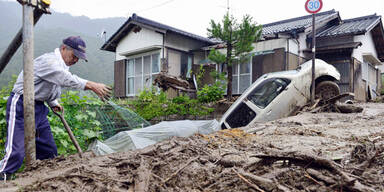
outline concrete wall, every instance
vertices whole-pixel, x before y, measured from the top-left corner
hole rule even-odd
[[[161,46],[163,43],[163,35],[161,34],[145,28],[144,27],[140,30],[141,31],[136,33],[132,31],[131,31],[120,41],[116,48],[116,60],[120,60],[125,58],[125,56],[121,56],[120,53],[130,51],[136,50],[156,45]]]
[[[364,35],[355,36],[354,38],[354,42],[361,42],[362,44],[363,45],[359,47],[353,51],[352,56],[360,61],[363,61],[362,53],[370,53],[375,57],[377,58],[377,53],[374,45],[372,36],[370,32],[369,32]]]

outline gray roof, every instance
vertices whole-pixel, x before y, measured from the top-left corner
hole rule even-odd
[[[289,19],[263,25],[263,30],[262,34],[265,35],[287,32],[296,31],[304,31],[306,28],[311,26],[312,22],[312,15],[309,15],[305,16]],[[320,12],[322,13],[317,13],[315,18],[316,22],[321,22],[321,21],[333,19],[339,17],[338,13],[334,10],[329,10],[331,11]]]
[[[141,24],[163,31],[174,33],[196,40],[200,41],[207,44],[208,45],[212,45],[218,42],[212,40],[208,38],[193,34],[167,25],[163,24],[138,16],[134,13],[118,30],[114,33],[102,47],[101,49],[103,50],[112,51],[114,52],[119,41],[132,29],[134,25]]]
[[[373,15],[365,16],[351,19],[343,20],[343,21],[340,25],[336,25],[329,28],[328,28],[320,33],[317,34],[316,37],[331,37],[335,36],[352,35],[358,35],[363,34],[369,31],[379,23],[381,17],[375,14]]]

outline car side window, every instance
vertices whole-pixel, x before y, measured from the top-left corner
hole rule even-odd
[[[254,89],[247,97],[247,99],[251,101],[253,103],[260,108],[264,109],[267,106],[281,93],[285,90],[285,88],[289,85],[290,81],[289,79],[277,78],[270,78],[272,79],[267,79]]]

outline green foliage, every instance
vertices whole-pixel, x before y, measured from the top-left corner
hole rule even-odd
[[[246,58],[247,54],[253,50],[252,43],[256,42],[261,36],[262,29],[262,25],[257,25],[252,21],[252,17],[248,15],[244,16],[242,22],[239,24],[235,18],[227,13],[224,17],[221,24],[211,20],[210,24],[210,28],[208,28],[208,36],[218,39],[225,43],[226,47],[226,54],[221,53],[216,50],[211,50],[208,58],[218,64],[227,64],[228,79],[227,84],[227,95],[230,100],[232,96],[232,89],[229,87],[232,86],[232,70],[233,60],[239,60],[241,64]],[[223,59],[225,56],[225,60]]]
[[[142,91],[136,99],[132,101],[132,103],[135,109],[136,109],[135,112],[145,119],[148,120],[152,119],[156,117],[163,116],[167,114],[167,110],[164,110],[165,106],[169,105],[169,102],[165,93],[163,92],[158,93],[160,94],[156,94],[156,90],[153,88],[150,90],[146,89]]]
[[[209,54],[208,57],[209,60],[213,61],[218,64],[222,64],[226,62],[226,55],[225,55],[221,53],[217,50],[216,49],[212,49]]]
[[[197,91],[197,97],[200,103],[207,103],[216,101],[220,100],[224,96],[226,88],[226,78],[224,73],[222,73],[215,71],[213,71],[209,74],[215,79],[215,83],[212,85],[204,85],[204,87]]]
[[[382,74],[381,77],[382,83],[382,85],[381,88],[382,86],[381,91],[381,95],[384,95],[384,74]]]
[[[196,78],[197,84],[198,87],[202,87],[203,85],[203,79],[205,72],[204,66],[202,65],[201,64],[199,70],[196,74]]]
[[[91,141],[96,138],[101,138],[98,133],[101,129],[100,126],[100,122],[96,120],[96,112],[89,110],[91,106],[97,107],[103,104],[95,98],[85,97],[80,97],[76,91],[68,91],[62,95],[61,104],[64,108],[65,112],[65,118],[72,130],[81,148],[85,150]],[[59,155],[67,155],[77,152],[64,127],[59,118],[50,111],[48,117],[51,128],[58,150]],[[7,128],[5,119],[6,111],[6,106],[7,100],[12,89],[13,85],[16,80],[16,76],[14,76],[12,81],[6,86],[1,89],[0,94],[0,159],[4,154],[4,146],[6,139]]]
[[[204,87],[200,90],[197,93],[198,100],[203,103],[207,103],[216,101],[222,98],[225,93],[225,88],[220,81],[216,81],[213,85],[204,85]]]
[[[252,17],[246,14],[243,18],[242,22],[235,31],[235,39],[236,39],[234,43],[234,55],[236,56],[240,56],[244,54],[244,53],[248,53],[252,51],[253,49],[252,43],[256,42],[261,36],[262,30],[262,26],[260,25],[256,25],[256,24],[252,22]]]
[[[161,119],[170,115],[184,115],[182,116],[191,115],[195,115],[197,116],[206,115],[214,111],[214,109],[202,105],[198,100],[189,98],[188,96],[184,95],[173,98],[168,98],[165,92],[162,91],[158,92],[154,87],[150,90],[147,89],[142,91],[138,97],[130,103],[135,107],[135,112],[145,119],[150,120],[157,118]]]
[[[95,98],[86,96],[79,96],[79,92],[75,91],[68,91],[63,94],[62,93],[61,102],[62,107],[63,105],[65,118],[72,131],[76,138],[81,148],[85,150],[89,144],[94,139],[101,139],[101,135],[99,133],[101,130],[101,124],[96,118],[96,113],[90,109],[102,106],[102,102]],[[51,127],[52,132],[60,155],[72,154],[77,152],[60,119],[54,114],[50,111],[48,117]]]
[[[17,78],[17,76],[13,74],[12,79],[8,84],[8,85],[3,87],[0,91],[0,158],[4,156],[4,145],[6,141],[7,132],[6,121],[6,106],[9,95],[11,92],[14,84]]]
[[[197,78],[196,78],[198,86],[197,97],[199,102],[203,103],[207,103],[219,100],[219,99],[223,98],[224,93],[225,95],[226,86],[225,82],[226,78],[224,73],[220,73],[216,71],[213,71],[209,74],[214,78],[215,82],[213,85],[206,85],[208,84],[203,85],[203,79],[202,81],[205,71],[203,65],[200,65],[200,68],[196,75]]]

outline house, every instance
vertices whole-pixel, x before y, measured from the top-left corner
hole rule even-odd
[[[316,14],[316,58],[320,58],[333,65],[341,72],[341,80],[339,84],[341,92],[353,92],[355,95],[355,99],[364,101],[368,98],[373,98],[377,96],[381,87],[381,77],[379,68],[384,60],[384,34],[381,16],[373,15],[344,20],[341,19],[338,12],[333,10]],[[263,74],[269,72],[293,69],[305,61],[311,59],[312,55],[312,15],[285,20],[263,25],[263,39],[255,44],[254,53],[262,53],[252,57],[251,64],[253,81]]]
[[[144,87],[149,85],[159,71],[165,71],[172,75],[179,76],[186,78],[190,76],[189,72],[193,65],[202,65],[207,59],[207,55],[212,47],[226,49],[220,44],[210,39],[199,36],[134,15],[103,45],[102,49],[116,53],[115,70],[115,96],[124,97],[137,95],[138,91]],[[334,10],[330,10],[316,14],[316,58],[322,59],[335,66],[341,72],[341,80],[339,84],[342,92],[351,92],[355,93],[355,99],[364,101],[369,98],[375,98],[378,94],[381,87],[381,77],[379,68],[384,61],[384,31],[381,16],[373,15],[342,20],[338,12]],[[245,63],[233,64],[233,79],[232,86],[233,94],[240,94],[263,74],[271,72],[294,69],[302,63],[312,58],[312,15],[308,15],[300,17],[284,20],[263,25],[262,39],[254,43],[254,49],[250,54],[250,59]],[[226,69],[222,66],[216,66],[216,70],[221,71]]]
[[[215,44],[215,42],[207,38],[183,31],[133,14],[108,40],[101,48],[103,50],[115,52],[116,56],[114,67],[114,93],[116,97],[128,97],[138,95],[140,91],[151,86],[154,79],[159,72],[164,71],[173,76],[180,76],[185,78],[190,77],[192,66],[195,60],[200,60],[205,59],[203,55],[194,56],[193,51],[199,48]]]

